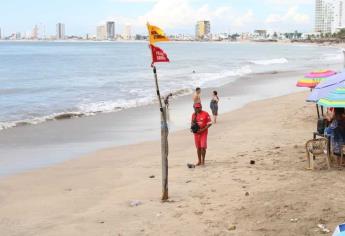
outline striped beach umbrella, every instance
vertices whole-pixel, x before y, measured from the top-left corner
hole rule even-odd
[[[323,71],[319,71],[311,72],[305,75],[306,78],[326,78],[336,74],[336,72],[332,70],[321,70]]]
[[[337,226],[332,235],[333,236],[345,236],[345,224],[341,224]]]
[[[314,88],[320,83],[326,79],[327,78],[307,78],[305,77],[299,80],[298,81],[296,85],[297,87],[301,87]]]
[[[324,71],[319,71],[311,72],[305,75],[302,79],[298,80],[296,86],[301,87],[314,88],[320,83],[326,80],[327,78],[332,76],[336,74],[336,72],[331,70],[322,70]]]
[[[330,92],[335,90],[336,88],[345,86],[345,71],[340,72],[328,78],[324,81],[317,85],[309,95],[306,101],[309,102],[314,102],[316,103],[319,99],[327,97],[327,96]]]
[[[334,91],[333,91],[328,94],[327,97],[323,98],[320,99],[317,103],[317,104],[325,107],[344,108],[345,108],[345,86],[344,86],[336,88]]]

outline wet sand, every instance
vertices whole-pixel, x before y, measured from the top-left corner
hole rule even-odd
[[[304,143],[311,138],[316,125],[316,113],[314,105],[305,102],[307,91],[262,101],[254,102],[234,111],[220,116],[217,124],[210,129],[208,154],[205,167],[188,169],[185,164],[197,161],[192,136],[187,129],[170,134],[169,179],[170,202],[160,203],[161,189],[160,143],[155,141],[107,149],[90,154],[80,159],[67,161],[61,164],[13,176],[5,177],[0,180],[0,235],[208,235],[322,235],[321,230],[316,226],[321,223],[332,231],[337,224],[345,220],[345,203],[343,185],[345,178],[344,170],[333,169],[328,171],[322,158],[317,158],[315,171],[305,171],[306,158]],[[132,200],[138,200],[140,204],[136,206],[129,206]],[[255,165],[249,165],[250,160],[255,160]]]
[[[144,141],[159,140],[160,136],[159,115],[157,104],[129,109],[117,112],[100,114],[93,116],[46,122],[41,124],[18,127],[0,131],[0,177],[48,166],[79,157],[88,153],[104,148],[139,143]],[[297,78],[307,71],[289,71],[281,72],[273,71],[268,73],[254,74],[239,78],[235,81],[220,87],[203,89],[202,94],[204,109],[209,110],[209,101],[211,97],[211,92],[214,88],[219,91],[221,100],[220,113],[232,111],[241,107],[250,102],[305,90],[294,86]],[[191,105],[191,95],[181,96],[171,101],[170,112],[170,132],[186,129],[189,125],[190,114],[192,110]]]

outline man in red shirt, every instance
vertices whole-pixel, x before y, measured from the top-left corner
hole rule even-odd
[[[197,123],[199,127],[198,132],[194,133],[194,137],[195,143],[197,149],[198,161],[197,166],[206,164],[205,163],[205,159],[207,146],[207,141],[208,129],[212,124],[212,122],[210,116],[207,112],[202,110],[202,106],[201,103],[195,103],[194,106],[195,113],[193,113],[191,123]]]

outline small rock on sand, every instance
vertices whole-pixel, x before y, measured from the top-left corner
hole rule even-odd
[[[249,196],[249,192],[247,192],[246,191],[245,196]]]
[[[236,226],[234,225],[231,226],[227,229],[230,231],[236,230]]]
[[[150,178],[155,178],[155,175],[151,175],[151,176],[148,177]]]

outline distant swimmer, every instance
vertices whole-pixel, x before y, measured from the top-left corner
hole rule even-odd
[[[194,74],[197,72],[194,70],[191,72]]]
[[[193,95],[193,100],[194,104],[199,103],[201,103],[201,88],[199,87],[198,86],[195,90],[194,94]]]

